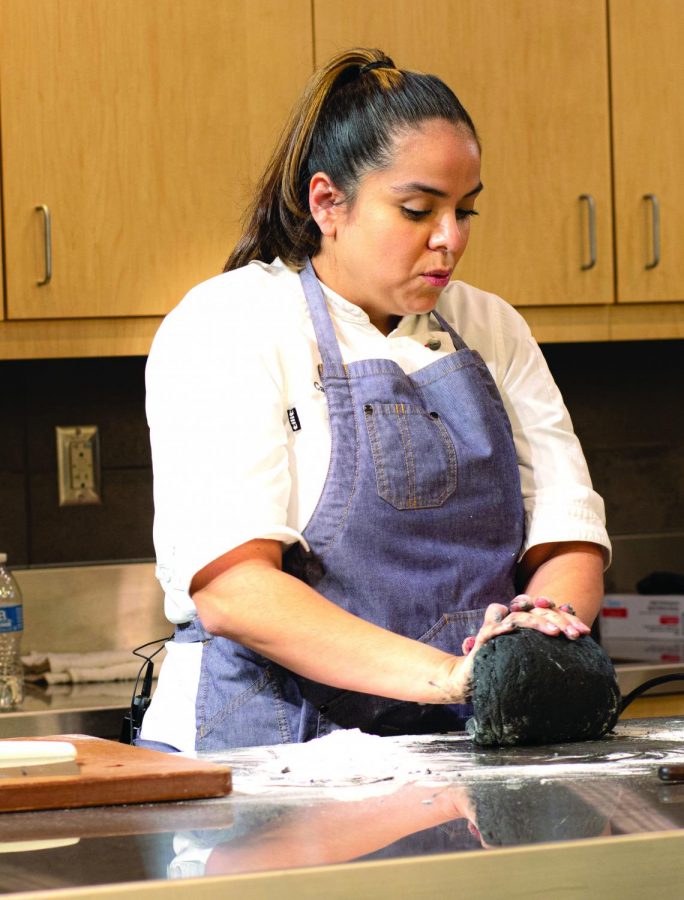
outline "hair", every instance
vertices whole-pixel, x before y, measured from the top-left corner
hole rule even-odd
[[[292,267],[301,268],[307,257],[315,255],[320,248],[321,234],[309,208],[309,183],[315,172],[324,171],[349,202],[353,202],[361,178],[370,171],[387,167],[391,164],[394,141],[402,133],[430,119],[439,119],[466,128],[476,141],[477,134],[471,118],[450,88],[437,76],[396,69],[393,60],[377,49],[355,48],[337,55],[311,77],[299,102],[294,109],[260,181],[257,193],[245,216],[243,233],[225,265],[224,271],[235,269],[257,258],[270,263],[276,256]]]

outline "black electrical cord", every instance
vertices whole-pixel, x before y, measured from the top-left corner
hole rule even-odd
[[[620,711],[621,713],[636,699],[651,688],[670,681],[684,681],[684,674],[670,674],[656,677],[645,682],[638,686],[623,698]]]
[[[173,639],[173,635],[165,637],[148,642],[135,648],[130,652],[144,660],[138,672],[133,691],[130,708],[124,717],[119,742],[127,744],[133,744],[139,733],[145,713],[150,704],[154,669],[154,657],[161,652],[166,642]],[[147,655],[139,651],[156,644],[161,644],[152,654]],[[137,691],[142,675],[142,685],[139,693]]]

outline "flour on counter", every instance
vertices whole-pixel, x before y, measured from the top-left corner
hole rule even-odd
[[[402,746],[395,744],[393,739],[366,734],[357,729],[335,731],[328,735],[302,744],[286,744],[273,747],[251,748],[203,757],[217,761],[229,759],[234,771],[234,786],[237,791],[248,793],[258,793],[280,786],[288,787],[363,788],[352,792],[345,790],[344,798],[351,799],[394,791],[401,783],[415,779],[420,773],[418,762]]]
[[[234,792],[245,794],[303,790],[307,792],[325,790],[326,795],[349,800],[391,792],[407,782],[434,784],[479,782],[484,779],[509,782],[530,779],[581,779],[591,776],[607,777],[653,771],[654,765],[684,764],[684,719],[632,720],[617,725],[613,733],[600,740],[539,747],[522,747],[491,749],[476,748],[464,733],[439,735],[380,737],[366,734],[357,729],[341,730],[307,743],[248,748],[197,754],[198,758],[226,763],[233,768]]]

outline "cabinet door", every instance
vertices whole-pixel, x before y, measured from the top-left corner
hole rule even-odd
[[[8,319],[152,315],[167,312],[192,285],[219,272],[238,235],[238,224],[249,192],[291,107],[312,69],[310,0],[15,0],[2,0],[0,7],[0,74]],[[44,274],[43,203],[52,216],[52,280],[39,288]]]
[[[611,57],[613,112],[618,301],[627,302],[683,300],[684,296],[684,102],[682,94],[684,83],[684,5],[681,0],[610,0]],[[659,230],[653,218],[659,214]]]
[[[518,306],[613,302],[613,275],[607,45],[605,4],[592,0],[416,0],[315,0],[314,12],[316,64],[320,64],[337,50],[356,45],[380,47],[392,56],[399,67],[437,73],[455,90],[475,121],[483,146],[482,180],[486,188],[478,202],[481,215],[472,225],[470,245],[456,276],[501,295]],[[579,200],[583,194],[591,197],[595,211],[595,264],[590,266],[589,200]]]

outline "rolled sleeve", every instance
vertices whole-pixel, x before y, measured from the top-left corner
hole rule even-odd
[[[165,319],[153,343],[147,366],[147,410],[153,458],[155,515],[154,536],[159,578],[166,595],[166,612],[172,621],[185,621],[195,613],[187,591],[192,577],[209,562],[251,539],[270,538],[290,544],[303,538],[287,521],[291,484],[288,462],[282,379],[274,340],[252,323],[239,302],[221,295],[221,280],[203,285],[198,298],[191,295]]]
[[[603,500],[593,488],[585,459],[578,439],[573,430],[571,419],[540,350],[521,317],[511,309],[502,324],[502,341],[509,351],[504,355],[505,367],[500,373],[499,386],[511,424],[518,459],[525,516],[525,537],[521,556],[533,545],[550,542],[583,541],[595,543],[603,548],[606,567],[610,563],[611,547],[605,525],[605,512]]]

